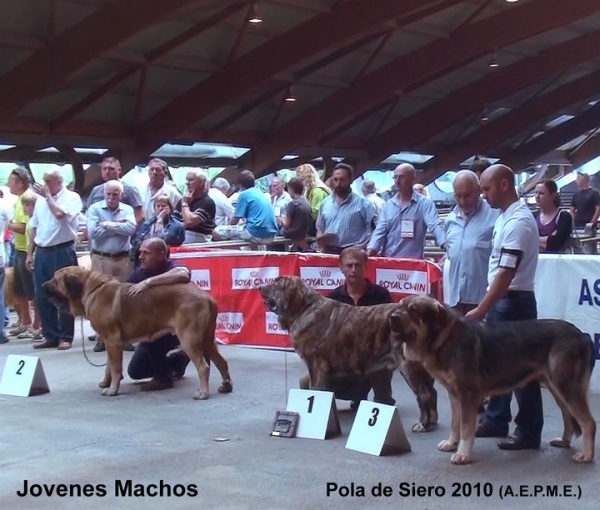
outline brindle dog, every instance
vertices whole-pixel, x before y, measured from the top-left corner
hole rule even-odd
[[[429,372],[447,388],[450,398],[452,413],[450,438],[438,444],[438,449],[454,453],[450,461],[454,464],[470,463],[476,428],[478,405],[485,396],[505,394],[534,380],[543,382],[552,394],[561,410],[564,423],[563,436],[549,442],[554,447],[569,448],[573,434],[579,435],[583,430],[583,449],[572,458],[577,462],[590,462],[594,459],[596,424],[589,407],[588,393],[591,370],[594,364],[593,345],[578,328],[567,322],[559,320],[532,320],[508,322],[489,325],[462,318],[448,307],[428,296],[410,296],[400,301],[388,316],[393,333],[392,348],[400,360],[406,358],[421,361]]]
[[[312,389],[329,389],[328,378],[352,375],[366,375],[386,368],[392,370],[397,366],[416,396],[420,411],[420,422],[413,427],[414,432],[431,431],[437,424],[437,393],[433,385],[434,381],[420,363],[396,360],[392,354],[390,339],[389,314],[395,309],[395,304],[385,304],[366,307],[348,305],[326,298],[308,286],[301,278],[294,276],[280,276],[272,283],[264,286],[259,289],[267,307],[278,316],[279,324],[288,331],[296,351],[307,364]]]

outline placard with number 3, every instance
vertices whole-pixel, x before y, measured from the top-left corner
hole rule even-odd
[[[399,452],[411,451],[411,447],[403,428],[397,407],[364,400],[360,404],[346,445],[348,449],[379,456]]]

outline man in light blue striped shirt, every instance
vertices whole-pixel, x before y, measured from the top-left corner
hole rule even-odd
[[[369,243],[367,252],[370,256],[377,255],[387,257],[422,259],[424,251],[426,233],[428,229],[432,232],[438,245],[444,249],[445,234],[434,204],[431,200],[417,193],[413,189],[416,177],[416,171],[412,165],[406,163],[398,166],[393,173],[398,193],[386,202],[378,220],[377,226]]]
[[[469,170],[464,170],[457,173],[453,182],[454,194],[457,204],[453,211],[448,216],[445,223],[447,257],[450,263],[448,293],[444,300],[449,306],[456,307],[462,314],[466,314],[480,303],[487,290],[487,276],[490,256],[492,248],[492,236],[495,222],[499,215],[498,210],[493,209],[486,201],[481,198],[479,181],[476,174]]]
[[[353,178],[353,168],[349,165],[340,162],[334,169],[332,176],[333,184],[333,194],[325,198],[321,204],[316,223],[317,233],[317,241],[326,253],[340,253],[342,249],[353,245],[364,246],[368,242],[375,219],[375,209],[371,202],[352,191],[351,186]]]

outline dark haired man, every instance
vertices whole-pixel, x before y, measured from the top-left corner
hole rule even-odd
[[[340,253],[344,248],[355,245],[364,247],[369,240],[374,226],[375,216],[375,208],[368,200],[353,192],[351,186],[353,179],[353,170],[351,165],[340,163],[335,166],[332,176],[333,194],[326,197],[321,204],[316,223],[317,233],[317,241],[325,253]]]
[[[311,206],[307,199],[303,196],[304,188],[302,181],[298,178],[291,178],[287,185],[289,194],[292,200],[287,204],[283,215],[277,218],[277,222],[283,229],[284,236],[292,240],[296,249],[300,251],[310,251],[310,247],[306,241],[306,237],[312,223],[311,210]]]
[[[270,243],[277,233],[277,226],[269,198],[255,187],[255,177],[251,171],[245,170],[238,175],[238,184],[241,189],[236,206],[235,213],[228,226],[217,226],[213,232],[213,240],[239,239],[259,244]],[[238,225],[241,219],[245,219],[246,223],[242,226]]]

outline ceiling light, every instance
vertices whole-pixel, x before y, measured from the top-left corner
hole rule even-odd
[[[284,100],[289,103],[293,103],[296,102],[296,98],[293,91],[293,87],[291,85],[287,88]]]
[[[489,63],[489,68],[492,69],[497,69],[499,66],[500,65],[497,58],[496,52],[494,50],[494,52],[491,59]]]
[[[484,109],[480,118],[481,123],[486,123],[490,120],[488,114],[488,110],[487,105]]]
[[[255,24],[259,24],[263,22],[263,20],[260,15],[257,3],[253,3],[248,20],[249,23]]]
[[[506,0],[506,3],[516,3],[519,1],[517,0]]]

